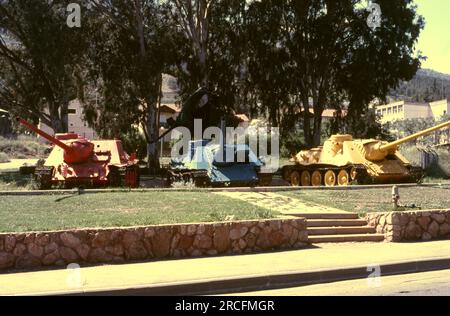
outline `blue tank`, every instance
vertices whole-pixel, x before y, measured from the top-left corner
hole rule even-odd
[[[168,184],[171,185],[175,182],[192,182],[197,186],[247,186],[270,185],[272,178],[272,173],[265,173],[261,171],[264,164],[253,152],[248,145],[241,144],[225,145],[224,146],[207,140],[189,141],[189,147],[186,155],[178,159],[172,159],[169,166],[168,175]],[[224,153],[234,153],[232,159],[225,159]],[[239,156],[242,162],[237,162]]]

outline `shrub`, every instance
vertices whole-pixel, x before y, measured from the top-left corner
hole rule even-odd
[[[433,164],[426,168],[425,172],[428,176],[436,178],[450,178],[450,152],[445,149],[438,149],[434,150],[437,155],[437,161]],[[419,150],[414,146],[403,146],[400,150],[403,155],[414,165],[420,166],[421,162],[421,155]]]
[[[7,154],[2,152],[0,152],[0,163],[4,163],[9,162],[9,159]]]
[[[128,154],[135,153],[137,154],[138,159],[142,160],[146,157],[147,151],[147,144],[145,138],[141,135],[137,129],[132,129],[124,134],[123,132],[120,136],[124,149]]]

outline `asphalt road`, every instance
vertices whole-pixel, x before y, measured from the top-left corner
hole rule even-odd
[[[352,280],[322,284],[281,289],[241,293],[234,293],[229,295],[282,296],[331,296],[335,295],[344,296],[403,296],[407,295],[422,296],[450,296],[450,269],[446,270],[390,276]]]

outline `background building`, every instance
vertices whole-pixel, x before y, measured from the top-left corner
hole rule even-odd
[[[0,110],[0,136],[3,137],[9,137],[12,135],[12,131],[11,120],[9,112],[5,110],[1,109]]]
[[[400,101],[384,105],[376,106],[376,111],[378,115],[380,115],[382,124],[395,121],[407,119],[426,118],[432,118],[438,120],[449,113],[450,105],[446,98],[443,100],[427,103],[420,103]]]
[[[68,118],[67,116],[68,124],[68,133],[75,133],[79,135],[88,139],[97,139],[98,137],[94,129],[88,126],[87,122],[84,121],[83,116],[84,115],[83,111],[83,107],[79,100],[75,99],[69,102],[68,111]],[[55,134],[52,128],[45,124],[39,121],[38,127],[48,134],[53,135]]]

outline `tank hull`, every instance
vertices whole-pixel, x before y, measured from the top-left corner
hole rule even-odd
[[[170,186],[177,182],[193,182],[196,186],[205,187],[224,187],[263,186],[270,185],[272,180],[272,173],[267,173],[261,172],[263,164],[246,145],[225,145],[227,149],[232,149],[235,153],[240,152],[246,152],[246,157],[243,162],[235,162],[234,160],[229,162],[218,161],[219,153],[221,152],[220,145],[210,143],[209,139],[200,141],[191,141],[189,144],[189,150],[192,154],[181,160],[172,160],[167,173],[167,185]]]
[[[122,186],[135,187],[139,186],[139,171],[138,162],[134,155],[130,156],[124,151],[121,141],[117,139],[111,140],[97,140],[91,141],[74,133],[57,134],[53,136],[50,135],[28,122],[20,118],[16,118],[18,122],[32,131],[36,133],[54,145],[49,157],[44,161],[38,163],[34,170],[34,177],[39,189],[49,189],[56,185],[65,187],[84,186]]]

